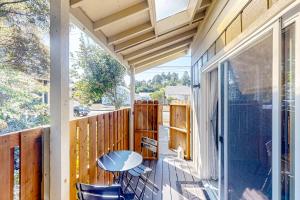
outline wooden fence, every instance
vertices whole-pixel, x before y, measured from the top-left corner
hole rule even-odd
[[[49,157],[50,127],[40,127],[42,128],[31,129],[0,136],[0,200],[11,200],[15,199],[28,200],[36,200],[44,198],[44,194],[48,194],[49,184]],[[75,200],[76,194],[75,183],[78,181],[86,183],[95,183],[108,184],[112,183],[112,176],[99,169],[96,164],[96,159],[100,156],[112,150],[124,150],[129,148],[129,108],[94,116],[87,117],[70,121],[70,181],[71,185],[70,192],[70,199]],[[20,196],[17,199],[16,195]]]
[[[135,101],[134,108],[134,151],[142,153],[144,159],[157,159],[159,153],[155,154],[154,154],[150,151],[144,148],[142,150],[141,146],[141,143],[142,137],[148,137],[155,140],[158,140],[159,136],[159,116],[162,115],[161,110],[163,109],[159,109],[159,106],[158,101],[141,101],[137,100],[139,101]],[[158,148],[157,151],[158,153]]]
[[[49,127],[44,128],[39,128],[21,131],[22,132],[16,132],[0,136],[0,200],[7,200],[17,199],[26,200],[36,200],[42,198],[44,183],[43,174],[49,174],[42,171],[47,168],[43,162],[43,155],[45,154],[43,146],[43,140],[48,140],[49,134]],[[14,195],[14,187],[19,184],[19,190],[16,190]],[[19,198],[15,196],[13,196],[18,194]]]
[[[190,109],[190,105],[185,103],[186,102],[182,102],[176,101],[178,102],[172,102],[170,105],[170,132],[169,147],[170,149],[174,149],[176,150],[180,145],[183,150],[184,152],[184,156],[186,159],[190,159]]]
[[[97,166],[96,161],[98,157],[113,150],[127,150],[129,147],[129,108],[120,110],[95,116],[78,119],[70,122],[70,161],[70,199],[75,200],[76,198],[76,190],[75,186],[76,182],[108,184],[112,183],[112,175],[103,171]]]

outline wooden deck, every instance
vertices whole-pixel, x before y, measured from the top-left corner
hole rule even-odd
[[[159,160],[152,160],[144,161],[144,165],[151,167],[153,170],[149,177],[149,180],[159,187],[159,192],[152,186],[147,187],[145,193],[144,200],[177,200],[184,199],[203,200],[207,200],[209,199],[207,195],[204,191],[202,186],[202,182],[194,175],[195,173],[194,169],[189,161],[182,160],[173,155],[160,155]],[[137,186],[141,189],[142,185]]]
[[[160,154],[158,160],[148,160],[144,161],[144,165],[149,166],[153,170],[149,177],[150,181],[154,183],[159,189],[159,192],[152,186],[147,187],[145,193],[144,200],[185,200],[189,199],[194,200],[209,200],[209,198],[202,186],[202,182],[197,178],[195,170],[192,165],[191,161],[182,160],[177,158],[175,152],[168,150],[169,133],[169,129],[163,126],[160,126],[159,131],[159,150]],[[143,186],[140,184],[138,187],[140,190]]]

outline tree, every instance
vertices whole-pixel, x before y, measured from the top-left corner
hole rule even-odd
[[[49,120],[48,106],[43,101],[43,93],[47,92],[48,88],[44,85],[44,81],[49,80],[49,65],[50,67],[49,49],[46,40],[49,29],[49,4],[48,0],[1,0],[0,3],[0,133],[9,132],[47,124]]]
[[[13,69],[3,67],[0,71],[0,133],[5,133],[47,124],[49,123],[48,106],[42,100],[42,94],[47,91],[47,88],[37,80],[27,75],[22,72],[17,71]]]
[[[45,79],[49,79],[49,67],[50,65],[49,50],[46,44],[42,41],[44,36],[49,33],[49,2],[46,0],[3,0],[0,4],[0,61],[3,66],[9,66],[14,69],[21,71],[36,77]]]
[[[164,88],[161,88],[161,89],[150,94],[151,99],[156,100],[160,101],[158,102],[160,103],[164,103],[165,96],[165,92]]]
[[[182,85],[189,86],[190,86],[191,81],[190,78],[190,77],[187,71],[185,71],[181,79],[181,81]]]
[[[100,102],[104,94],[110,97],[115,107],[119,108],[122,102],[120,102],[121,98],[118,98],[117,91],[117,87],[124,84],[123,80],[125,73],[125,69],[118,61],[113,58],[107,53],[95,44],[92,44],[82,35],[80,39],[80,46],[79,50],[74,57],[76,61],[74,65],[72,70],[73,78],[79,80],[75,82],[74,89],[73,97],[82,104],[88,105],[89,104]]]

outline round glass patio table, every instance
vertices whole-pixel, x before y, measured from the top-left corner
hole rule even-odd
[[[143,158],[140,154],[133,151],[123,150],[119,151],[112,151],[98,158],[97,162],[99,167],[106,171],[111,172],[113,173],[114,177],[114,182],[123,182],[123,172],[126,172],[138,166],[143,163]],[[122,172],[117,181],[117,179],[115,173],[119,173],[117,172]]]

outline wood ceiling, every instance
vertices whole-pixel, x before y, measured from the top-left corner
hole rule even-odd
[[[108,51],[126,67],[134,67],[137,73],[171,60],[175,59],[186,54],[193,40],[194,35],[197,33],[197,29],[204,19],[207,9],[211,4],[211,0],[189,0],[189,4],[187,9],[169,17],[158,21],[156,19],[155,5],[155,0],[70,0],[70,12],[74,22],[81,26],[92,38]]]

